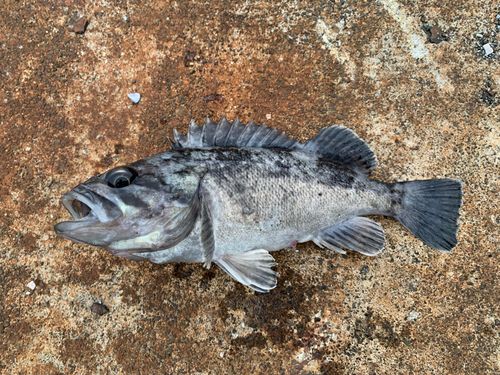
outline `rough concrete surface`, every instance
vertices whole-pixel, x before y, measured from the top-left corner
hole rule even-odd
[[[500,374],[499,200],[500,100],[499,38],[500,10],[496,1],[380,0],[239,1],[93,0],[57,1],[3,0],[0,7],[0,372],[4,374]],[[351,252],[344,256],[323,250],[310,243],[275,253],[279,275],[277,289],[261,295],[239,284],[215,266],[206,271],[200,264],[166,264],[137,263],[109,255],[105,250],[75,244],[55,236],[52,225],[69,216],[59,200],[65,192],[94,174],[166,150],[173,127],[185,132],[189,120],[219,119],[220,115],[265,123],[304,141],[324,126],[336,123],[352,128],[375,149],[379,162],[373,176],[387,182],[436,177],[458,177],[465,182],[458,248],[447,256],[425,246],[392,218],[376,217],[387,233],[387,249],[374,259]],[[142,96],[136,105],[126,95],[137,92]],[[33,280],[34,291],[26,285]]]

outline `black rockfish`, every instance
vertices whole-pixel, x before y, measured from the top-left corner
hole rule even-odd
[[[62,202],[74,220],[58,223],[55,227],[56,233],[70,240],[108,249],[111,253],[134,260],[149,260],[156,263],[177,262],[202,262],[208,268],[213,261],[238,282],[264,293],[276,286],[277,273],[270,268],[276,264],[270,252],[308,241],[341,253],[348,249],[370,256],[378,255],[384,249],[385,235],[379,223],[362,216],[378,214],[394,217],[426,244],[444,253],[450,252],[457,245],[458,220],[462,197],[462,181],[450,178],[396,183],[384,183],[367,178],[376,165],[375,155],[368,145],[349,129],[336,125],[323,129],[314,137],[303,143],[267,127],[235,120],[232,124],[223,117],[217,124],[207,119],[201,128],[191,121],[186,137],[174,131],[172,150],[116,168],[91,178],[64,195]]]

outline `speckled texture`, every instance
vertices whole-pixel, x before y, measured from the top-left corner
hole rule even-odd
[[[498,58],[482,53],[484,42],[498,47],[498,2],[473,0],[462,2],[386,0],[292,1],[241,2],[227,1],[101,1],[43,2],[4,0],[0,12],[0,198],[0,370],[2,374],[244,374],[500,374],[499,198],[500,121],[498,112],[500,73]],[[263,121],[303,141],[324,126],[335,122],[352,128],[373,147],[380,162],[373,176],[386,182],[433,177],[459,177],[466,183],[458,246],[452,255],[443,255],[426,247],[393,219],[377,218],[387,233],[387,249],[374,259],[350,252],[344,257],[308,244],[275,253],[280,275],[277,288],[268,294],[255,294],[215,267],[208,270],[193,264],[153,265],[112,257],[105,251],[71,243],[55,236],[51,228],[59,219],[69,217],[59,201],[63,193],[93,174],[165,150],[173,127],[185,131],[190,119],[218,118],[224,113],[231,119]],[[429,42],[426,27],[439,26],[448,38],[438,44]],[[74,34],[74,23],[83,16],[89,20],[84,34]],[[110,311],[100,317],[90,309],[99,299]],[[140,92],[141,101],[134,105],[126,94]],[[26,286],[31,280],[37,284],[33,291]]]

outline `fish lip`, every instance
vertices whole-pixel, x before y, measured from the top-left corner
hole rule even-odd
[[[93,214],[89,214],[83,218],[74,220],[59,222],[54,226],[54,230],[58,236],[59,235],[69,238],[73,238],[69,234],[70,232],[90,226],[94,224],[100,223],[100,220]]]
[[[84,185],[79,185],[67,193],[63,197],[61,201],[74,220],[59,222],[54,228],[57,234],[62,235],[67,232],[79,229],[100,223],[106,223],[117,219],[123,215],[123,214],[116,204],[94,192]],[[78,203],[81,206],[80,210],[77,210]]]

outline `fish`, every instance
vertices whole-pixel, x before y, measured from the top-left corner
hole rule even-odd
[[[349,128],[337,125],[322,128],[316,135],[303,143],[264,124],[259,126],[252,121],[245,124],[236,119],[232,123],[223,117],[219,122],[212,122],[208,117],[200,128],[192,119],[185,136],[175,130],[171,150],[115,168],[90,178],[63,195],[62,203],[73,219],[55,224],[56,234],[72,241],[106,249],[112,254],[136,261],[148,260],[154,263],[185,262],[202,263],[207,269],[214,263],[239,283],[264,294],[277,286],[278,274],[273,268],[276,264],[271,252],[311,241],[321,248],[344,254],[348,249],[371,257],[380,254],[385,247],[385,235],[380,223],[365,216],[378,215],[393,217],[429,247],[448,254],[456,247],[464,184],[460,179],[446,178],[387,183],[369,178],[377,162],[373,150]]]

